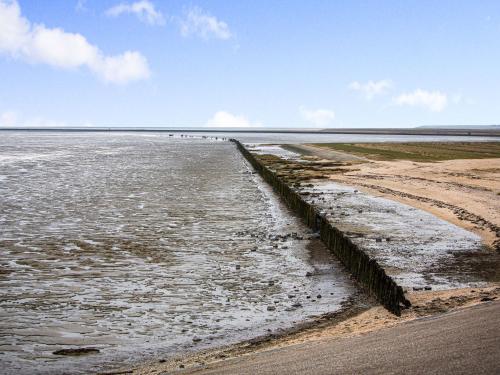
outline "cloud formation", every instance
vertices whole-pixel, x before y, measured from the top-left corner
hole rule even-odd
[[[152,2],[148,0],[141,0],[133,3],[121,3],[114,6],[108,9],[105,14],[110,17],[117,17],[124,14],[132,14],[136,16],[142,22],[146,23],[150,25],[165,25],[165,20],[161,12],[157,10]]]
[[[224,40],[232,38],[232,34],[227,23],[219,20],[215,17],[204,11],[199,7],[196,6],[189,9],[186,13],[184,17],[180,22],[181,34],[186,37],[192,35],[200,37],[206,40],[213,38]]]
[[[302,106],[298,109],[303,119],[317,126],[325,126],[332,122],[335,118],[335,114],[334,111],[326,109],[321,109],[311,110]]]
[[[212,118],[207,121],[206,126],[209,127],[239,128],[261,127],[262,125],[258,122],[252,122],[244,116],[240,115],[235,115],[225,111],[217,111]]]
[[[447,95],[438,91],[426,91],[421,89],[417,89],[412,92],[402,94],[394,98],[393,100],[397,105],[404,106],[404,105],[416,107],[420,107],[425,108],[433,112],[442,112],[447,105],[448,101]]]
[[[33,24],[21,15],[21,10],[16,0],[0,0],[0,53],[32,63],[40,63],[63,69],[76,69],[85,67],[102,79],[107,82],[121,84],[149,78],[150,72],[146,58],[137,51],[127,51],[119,55],[107,56],[96,46],[89,43],[83,35],[75,33],[69,33],[59,28],[48,28],[41,24]]]
[[[356,91],[361,92],[366,99],[369,100],[373,99],[375,96],[384,94],[385,93],[392,88],[393,85],[391,80],[387,80],[373,81],[371,80],[365,83],[361,83],[357,81],[351,82],[348,87],[352,90]]]

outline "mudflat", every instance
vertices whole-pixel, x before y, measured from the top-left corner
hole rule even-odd
[[[254,174],[233,145],[212,139],[183,139],[165,134],[134,135],[113,133],[11,133],[0,136],[0,340],[1,374],[23,374],[90,373],[112,367],[116,361],[132,362],[159,355],[163,356],[221,345],[263,335],[325,313],[345,309],[347,301],[364,299],[353,281],[311,231],[290,214],[269,188]]]
[[[328,173],[328,178],[333,181],[357,187],[362,191],[401,202],[429,212],[443,219],[480,235],[487,246],[500,250],[500,142],[462,142],[456,143],[432,142],[426,143],[344,144],[321,144],[307,145],[307,154],[312,158],[335,160],[335,155],[325,153],[329,151],[351,155],[358,159],[345,163],[345,156],[337,160],[345,164],[332,173]],[[296,147],[295,152],[301,152]]]
[[[322,213],[383,266],[385,270],[405,288],[406,297],[411,301],[411,307],[403,311],[400,317],[391,314],[381,306],[367,306],[318,317],[312,325],[279,332],[229,346],[183,356],[155,360],[138,366],[121,368],[124,373],[144,374],[180,372],[195,373],[243,373],[247,370],[277,373],[279,369],[276,364],[283,365],[282,373],[300,372],[305,369],[288,365],[289,360],[294,361],[297,346],[307,348],[329,342],[326,346],[335,345],[342,340],[364,341],[367,335],[384,335],[397,341],[397,335],[389,334],[387,329],[406,329],[400,324],[430,316],[441,319],[440,314],[474,305],[487,303],[500,297],[500,289],[495,275],[484,276],[479,269],[469,273],[466,266],[470,259],[462,259],[461,252],[468,258],[485,257],[483,265],[487,271],[496,268],[495,258],[486,255],[496,253],[483,248],[479,237],[436,218],[429,214],[384,198],[373,197],[332,181],[339,176],[357,172],[358,167],[372,163],[389,161],[373,161],[364,157],[351,157],[338,151],[325,149],[316,151],[318,146],[304,145],[285,146],[268,145],[252,147],[252,153],[269,168],[297,190],[308,201],[314,204]],[[431,343],[441,342],[440,347],[435,350],[438,356],[452,356],[454,352],[442,343],[440,335],[433,337],[429,334],[426,338]],[[307,365],[317,371],[317,364],[324,365],[328,374],[337,356],[324,356]],[[277,352],[287,352],[286,358],[273,357],[267,368],[251,362],[255,358],[267,358]],[[409,353],[417,363],[423,359],[422,353]],[[388,226],[396,229],[387,236],[380,235]],[[486,345],[489,356],[496,350],[494,345]],[[460,322],[452,319],[448,321],[450,327],[456,327]],[[492,322],[484,324],[485,332],[489,332]],[[495,361],[489,360],[484,363],[489,366],[494,365]],[[367,355],[371,351],[361,350],[359,355]],[[450,252],[457,251],[456,258],[450,257]],[[458,283],[453,279],[457,274],[461,277]],[[408,236],[417,230],[417,237]],[[391,268],[391,259],[397,261]],[[426,283],[425,287],[420,286],[420,281]],[[472,327],[467,334],[475,331]],[[405,344],[413,344],[410,339]],[[408,242],[405,249],[403,241]],[[451,367],[442,371],[451,371]],[[419,261],[421,254],[424,261]]]

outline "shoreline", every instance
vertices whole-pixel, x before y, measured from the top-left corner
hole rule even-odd
[[[184,354],[175,354],[168,358],[156,358],[144,359],[113,370],[98,372],[99,375],[109,375],[125,373],[142,374],[152,374],[159,370],[164,371],[180,370],[192,366],[198,366],[205,363],[243,355],[272,348],[277,342],[284,342],[303,333],[326,326],[343,322],[373,308],[377,304],[373,301],[370,301],[366,304],[351,300],[347,302],[343,309],[332,312],[319,315],[313,319],[295,323],[287,328],[281,329],[273,333],[257,336],[247,340],[241,340],[234,343],[195,350]]]
[[[386,308],[393,313],[399,316],[403,310],[411,305],[405,295],[403,288],[388,274],[383,266],[379,264],[379,260],[365,251],[366,249],[355,242],[349,232],[337,228],[314,200],[308,200],[304,194],[295,188],[297,181],[293,173],[284,169],[275,169],[270,161],[265,159],[265,155],[256,155],[251,152],[238,140],[231,139],[237,148],[253,167],[283,200],[290,209],[296,213],[306,226],[318,233],[319,237],[333,255],[342,263],[345,268],[359,283],[366,293],[374,297]]]
[[[227,360],[244,357],[251,354],[268,351],[329,338],[334,340],[358,336],[377,331],[397,326],[403,323],[438,315],[499,299],[500,295],[500,283],[492,283],[488,286],[480,288],[465,288],[440,291],[410,292],[409,296],[414,306],[404,311],[401,317],[395,316],[379,305],[353,311],[345,310],[341,312],[319,317],[312,323],[305,326],[297,325],[280,334],[272,334],[237,343],[232,345],[213,348],[183,355],[175,356],[169,359],[153,359],[134,364],[124,366],[113,371],[98,372],[99,375],[117,375],[122,374],[145,375],[179,372],[186,373],[202,371],[205,366]]]
[[[307,158],[316,158],[344,163],[336,172],[324,176],[330,181],[349,186],[374,196],[383,197],[430,213],[446,221],[479,235],[488,248],[500,251],[500,158],[480,159],[457,159],[428,162],[405,160],[378,160],[346,152],[337,151],[320,145],[303,144],[305,145],[285,145],[281,148],[300,154]]]
[[[10,209],[4,237],[18,238],[20,245],[4,238],[4,285],[10,284],[2,305],[5,320],[2,362],[7,373],[86,373],[104,370],[121,361],[135,362],[149,356],[179,353],[217,345],[225,345],[290,326],[302,320],[341,308],[341,303],[358,290],[337,261],[326,263],[317,253],[329,254],[313,233],[282,207],[283,203],[250,167],[233,145],[226,142],[191,141],[187,143],[157,139],[138,142],[131,135],[119,138],[121,147],[117,147],[115,138],[90,137],[83,143],[99,150],[96,154],[84,152],[76,154],[84,169],[77,168],[67,161],[74,155],[68,148],[75,140],[70,137],[48,142],[46,154],[33,153],[28,166],[15,158],[3,165],[8,174],[32,181],[27,190],[15,190],[6,196],[27,211]],[[37,182],[51,172],[64,187],[80,186],[81,195],[72,195],[73,189],[61,189],[56,201],[39,193],[45,185]],[[100,191],[106,181],[113,181],[113,195],[103,195]],[[40,224],[59,223],[61,213],[66,213],[65,225],[46,227]],[[32,135],[21,142],[39,146],[38,136]],[[306,247],[318,243],[314,259]],[[15,223],[24,218],[30,224],[20,228]],[[87,191],[100,199],[89,204]],[[30,244],[38,245],[40,250],[27,252]],[[27,203],[23,200],[33,196],[42,198]],[[103,159],[107,168],[97,168],[94,163],[102,164]],[[82,220],[74,221],[75,212]],[[142,158],[129,158],[140,153]],[[101,226],[93,228],[97,219]]]
[[[500,130],[498,127],[484,128],[477,128],[473,126],[469,127],[465,126],[460,128],[434,128],[430,127],[414,128],[354,128],[330,129],[326,128],[306,129],[276,128],[272,129],[266,128],[257,129],[253,128],[242,129],[236,128],[210,128],[202,127],[198,128],[152,127],[137,128],[135,127],[65,127],[61,128],[57,127],[6,127],[0,128],[0,131],[30,131],[53,132],[152,132],[191,133],[258,133],[269,134],[273,133],[292,134],[335,134],[388,135],[442,136],[473,137],[491,137],[495,138],[500,137]]]
[[[296,344],[307,343],[326,338],[338,339],[356,336],[392,327],[402,323],[426,317],[433,316],[486,302],[500,298],[500,284],[496,282],[489,282],[483,287],[475,287],[430,291],[412,291],[405,293],[413,306],[402,311],[401,317],[395,316],[380,305],[362,308],[347,309],[331,314],[325,314],[306,324],[300,323],[278,333],[274,333],[227,346],[218,347],[188,354],[183,356],[175,356],[167,360],[161,359],[145,361],[135,366],[128,366],[115,372],[106,372],[102,374],[118,374],[125,373],[145,375],[180,371],[188,373],[192,370],[196,372],[202,371],[204,366],[233,358],[242,357],[252,353],[277,349]]]
[[[356,188],[365,193],[389,199],[430,213],[446,221],[476,234],[481,238],[484,245],[492,251],[500,251],[500,238],[494,231],[499,229],[495,224],[485,221],[485,225],[494,227],[494,229],[485,228],[484,224],[479,228],[473,221],[483,221],[483,218],[471,212],[464,210],[460,207],[446,204],[445,202],[411,194],[396,190],[360,183],[348,183],[343,179],[334,177],[329,180],[347,186]]]
[[[494,250],[500,251],[500,192],[495,188],[495,184],[500,184],[500,159],[478,159],[476,160],[453,160],[436,163],[421,163],[400,161],[386,162],[372,162],[366,165],[358,164],[355,171],[330,176],[330,180],[357,188],[370,194],[387,198],[428,212],[444,220],[477,234],[482,238],[485,245]]]

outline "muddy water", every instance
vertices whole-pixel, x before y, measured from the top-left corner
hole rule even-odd
[[[0,359],[3,373],[76,373],[107,369],[115,365],[156,356],[166,357],[173,354],[248,338],[280,329],[322,313],[339,310],[359,293],[339,264],[326,255],[326,249],[281,204],[265,184],[254,174],[233,145],[226,142],[170,137],[166,135],[63,133],[42,134],[10,133],[0,137]],[[58,349],[95,347],[100,353],[77,357],[53,355]]]

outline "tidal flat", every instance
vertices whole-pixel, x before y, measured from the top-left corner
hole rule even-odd
[[[433,210],[428,208],[424,210],[371,192],[378,188],[374,185],[367,192],[358,190],[358,186],[365,187],[364,179],[370,178],[373,185],[392,177],[403,177],[392,173],[388,175],[383,170],[391,168],[388,164],[369,166],[375,162],[345,152],[341,145],[249,145],[251,152],[262,164],[295,190],[307,202],[315,207],[319,215],[347,236],[372,259],[376,260],[389,276],[408,291],[450,289],[485,286],[500,281],[498,272],[500,261],[498,242],[482,232],[489,229],[498,239],[498,210],[492,222],[473,212],[432,199],[440,194],[428,186],[434,180],[419,178],[427,183],[427,189],[420,189],[419,201],[429,202],[433,205],[452,209],[452,214],[464,221],[470,221],[474,226],[470,232],[468,224],[462,223],[458,226],[449,220],[444,220],[434,215]],[[409,150],[429,155],[431,151],[443,163],[458,162],[463,166],[465,160],[451,160],[452,154],[459,159],[468,153],[468,157],[487,161],[488,171],[498,164],[498,159],[491,159],[499,145],[492,143],[437,143],[431,144],[372,144],[369,149],[384,150]],[[457,175],[450,164],[420,163],[412,162],[412,171],[426,167],[428,177],[434,169],[434,175]],[[499,204],[494,190],[479,186],[472,186],[474,194],[465,199],[463,193],[457,193],[455,197],[465,203],[480,200],[485,190],[493,200],[488,202],[488,207]],[[476,205],[474,211],[485,216],[486,209]],[[449,185],[437,180],[443,190],[450,191]],[[377,171],[378,177],[365,174],[371,168]],[[391,190],[379,187],[380,191]],[[400,193],[404,197],[413,195]],[[400,184],[399,189],[406,188]]]
[[[427,212],[397,201],[365,193],[356,188],[364,176],[355,174],[367,161],[357,156],[330,150],[318,149],[310,145],[279,145],[253,144],[244,146],[235,139],[235,144],[259,172],[311,227],[320,227],[322,239],[333,253],[337,254],[356,275],[365,267],[356,262],[350,262],[349,255],[359,249],[384,270],[386,274],[404,288],[404,296],[410,303],[395,315],[380,305],[346,313],[335,314],[318,319],[315,323],[281,335],[271,335],[258,340],[252,340],[155,363],[149,362],[136,367],[123,366],[122,370],[139,375],[162,373],[210,373],[214,367],[232,363],[245,363],[250,356],[268,355],[281,350],[300,351],[296,345],[304,344],[309,349],[321,341],[335,342],[340,339],[355,337],[415,320],[494,301],[500,297],[498,273],[500,262],[499,254],[482,237]],[[432,163],[432,167],[426,164],[424,168],[443,174],[446,170],[455,176],[449,165]],[[357,178],[351,180],[353,187],[332,182],[352,172]],[[361,274],[360,285],[387,288],[387,283],[373,285]],[[347,242],[341,238],[348,237],[350,245],[341,247]],[[464,210],[460,209],[456,213],[463,215]]]
[[[321,315],[369,303],[366,297],[313,233],[288,211],[271,190],[254,172],[232,144],[214,140],[184,139],[166,134],[88,133],[10,133],[0,138],[0,358],[5,374],[51,373],[84,373],[100,371],[152,358],[162,358],[277,332]]]

